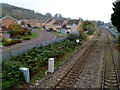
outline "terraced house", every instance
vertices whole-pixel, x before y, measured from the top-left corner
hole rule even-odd
[[[54,26],[53,23],[56,21],[52,19],[50,21],[49,19],[46,23],[46,29],[49,30],[53,30]]]
[[[61,32],[62,26],[68,22],[65,20],[57,20],[53,23],[54,27],[53,29],[57,31],[57,32]]]

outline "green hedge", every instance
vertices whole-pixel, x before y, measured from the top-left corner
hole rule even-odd
[[[52,57],[54,57],[56,61],[57,60],[65,55],[65,53],[69,52],[70,50],[74,50],[74,48],[78,45],[80,45],[75,42],[76,39],[81,39],[79,40],[84,39],[80,36],[76,35],[70,35],[67,39],[63,40],[62,41],[53,43],[46,46],[36,47],[20,55],[16,56],[15,56],[10,60],[9,61],[7,60],[3,62],[3,88],[7,88],[13,86],[17,84],[23,83],[24,80],[23,77],[22,73],[19,70],[20,67],[26,67],[30,69],[30,73],[32,77],[34,74],[35,73],[39,70],[41,66],[46,65],[47,65],[48,59]]]
[[[23,42],[21,41],[23,40],[13,40],[9,42],[6,42],[5,41],[4,46],[8,46],[13,45],[19,43]]]

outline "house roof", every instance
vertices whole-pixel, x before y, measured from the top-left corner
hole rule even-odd
[[[43,20],[42,23],[44,23],[49,20]]]
[[[64,21],[65,20],[56,20],[53,25],[62,25]]]
[[[67,22],[67,25],[77,24],[76,25],[79,23],[79,20],[70,20]]]
[[[52,21],[53,19],[49,20],[45,23],[48,23]]]
[[[13,18],[14,17],[12,17],[8,15],[0,19],[1,20],[6,18],[7,17],[8,17],[18,22],[18,20]]]
[[[0,26],[1,28],[0,27],[0,32],[10,32],[10,30],[5,26]]]

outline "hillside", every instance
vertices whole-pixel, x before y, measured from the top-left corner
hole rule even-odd
[[[9,15],[19,20],[22,19],[39,19],[37,20],[44,19],[50,19],[50,17],[47,17],[39,13],[35,13],[35,11],[34,10],[26,9],[19,7],[7,4],[3,3],[0,3],[0,8],[2,8],[2,17],[7,16],[5,15]]]

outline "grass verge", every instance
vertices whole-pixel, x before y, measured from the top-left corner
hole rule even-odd
[[[33,32],[32,31],[32,35],[27,36],[23,36],[21,37],[22,39],[29,38],[31,39],[37,36],[37,33]]]

